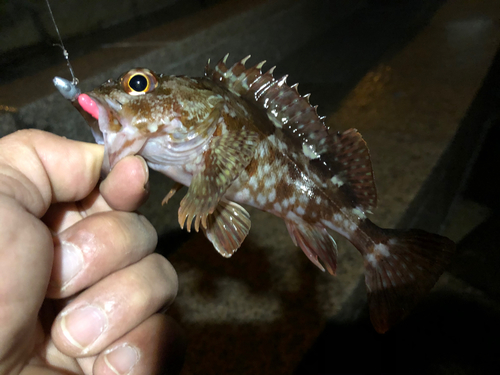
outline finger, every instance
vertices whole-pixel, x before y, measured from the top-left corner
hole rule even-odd
[[[84,218],[77,202],[73,202],[69,203],[63,202],[65,203],[55,203],[50,206],[45,214],[40,220],[50,229],[52,233],[56,234],[61,232],[70,227],[78,222]]]
[[[107,277],[82,293],[63,310],[56,320],[52,328],[52,335],[55,345],[64,353],[72,357],[95,355],[134,328],[165,305],[169,305],[175,297],[178,285],[177,276],[174,269],[166,259],[157,254],[151,254],[140,261]]]
[[[30,352],[34,344],[33,339],[33,332],[35,328],[37,314],[43,301],[49,278],[52,262],[52,238],[46,227],[15,200],[0,194],[0,227],[0,344],[0,373],[14,363],[24,361],[26,353]]]
[[[43,219],[44,221],[54,232],[59,233],[83,218],[98,212],[110,211],[113,209],[124,211],[135,211],[147,198],[148,192],[145,186],[147,183],[149,172],[145,160],[138,156],[128,156],[120,161],[101,184],[100,189],[102,194],[95,188],[89,195],[79,202],[53,204],[49,208]]]
[[[95,375],[105,375],[128,374],[132,375],[151,374],[179,374],[183,363],[186,345],[186,341],[182,329],[173,319],[162,314],[155,314],[128,333],[110,345],[96,360],[93,369]]]
[[[149,173],[147,165],[143,158],[139,156],[128,156],[116,164],[107,177],[100,185],[100,190],[102,195],[111,208],[116,210],[131,211],[135,210],[144,202],[147,197],[147,191],[145,187],[148,181]]]
[[[103,150],[102,146],[69,140],[49,133],[37,130],[22,130],[0,139],[0,192],[17,200],[30,212],[40,218],[52,202],[59,202],[78,201],[88,195],[98,181],[103,157]]]
[[[41,219],[53,233],[57,234],[62,232],[93,213],[100,212],[106,212],[112,210],[106,203],[100,194],[97,187],[84,199],[77,202],[64,202],[52,204]],[[97,210],[92,206],[98,205],[100,206]],[[95,203],[100,200],[102,202]]]
[[[135,213],[111,211],[92,215],[76,223],[62,232],[55,236],[54,261],[51,278],[47,294],[48,298],[63,298],[76,293],[93,284],[104,277],[124,267],[136,262],[154,251],[157,243],[157,235],[155,229],[144,216]]]

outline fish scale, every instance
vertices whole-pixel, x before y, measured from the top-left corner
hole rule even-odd
[[[151,167],[178,182],[161,203],[166,203],[182,185],[189,186],[187,194],[181,201],[178,216],[181,227],[201,229],[221,255],[228,258],[238,249],[250,230],[250,215],[240,204],[253,206],[283,219],[292,240],[319,269],[335,274],[337,263],[337,246],[329,232],[334,231],[346,237],[358,250],[363,257],[371,321],[377,331],[382,333],[401,320],[433,286],[451,259],[455,246],[448,238],[415,229],[399,230],[379,228],[365,214],[375,208],[377,197],[369,151],[361,135],[354,129],[338,132],[328,129],[307,95],[300,96],[297,85],[287,86],[286,76],[276,79],[272,70],[262,73],[263,62],[249,68],[245,67],[246,58],[227,67],[227,56],[212,67],[207,63],[204,77],[196,78],[159,75],[145,68],[130,70],[116,80],[110,80],[89,93],[81,94],[74,84],[60,78],[55,78],[54,83],[82,114],[91,127],[96,140],[105,146],[104,174],[126,155],[141,155]],[[143,87],[130,86],[130,81],[148,83]]]

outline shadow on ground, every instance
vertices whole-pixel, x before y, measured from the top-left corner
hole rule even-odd
[[[410,317],[397,327],[384,335],[377,334],[370,325],[367,312],[361,315],[357,322],[348,325],[329,323],[296,371],[295,375],[310,374],[362,374],[385,373],[412,374],[491,374],[493,370],[500,368],[500,358],[497,354],[498,345],[494,345],[500,333],[498,322],[498,311],[493,312],[488,304],[459,295],[443,293],[433,293]]]

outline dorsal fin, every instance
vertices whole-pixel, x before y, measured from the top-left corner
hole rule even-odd
[[[342,133],[330,133],[324,122],[324,117],[318,117],[317,106],[312,106],[309,102],[310,93],[302,96],[298,92],[297,85],[290,86],[286,84],[287,75],[276,80],[273,76],[274,67],[265,73],[261,71],[264,61],[247,69],[244,64],[249,57],[235,63],[230,69],[226,65],[227,56],[213,67],[205,66],[205,76],[214,82],[220,83],[236,95],[244,98],[266,113],[274,127],[274,136],[287,147],[287,156],[295,162],[300,169],[306,171],[324,190],[326,194],[332,197],[340,190],[344,191],[352,206],[368,211],[376,206],[376,193],[368,148],[360,135],[354,128]],[[266,135],[269,129],[261,129]]]
[[[213,81],[221,83],[237,95],[258,103],[260,108],[266,111],[269,118],[276,128],[280,129],[285,137],[280,137],[282,141],[294,140],[295,145],[301,151],[303,144],[307,144],[309,150],[312,154],[326,151],[324,139],[328,136],[328,130],[318,115],[316,109],[309,102],[309,95],[301,96],[295,87],[291,87],[286,84],[287,75],[275,80],[272,74],[273,68],[264,74],[261,70],[263,62],[247,69],[244,64],[248,57],[236,63],[229,69],[225,64],[225,60],[219,61],[213,70],[208,64],[205,68],[205,75]]]
[[[347,131],[329,137],[327,144],[328,151],[320,156],[321,163],[328,165],[332,176],[329,180],[341,189],[345,186],[349,186],[350,190],[345,189],[345,193],[349,196],[355,205],[365,210],[371,210],[376,207],[377,201],[377,197],[369,151],[367,146],[360,133],[355,129],[348,129]]]

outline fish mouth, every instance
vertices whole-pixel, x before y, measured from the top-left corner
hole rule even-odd
[[[85,117],[90,128],[93,136],[97,144],[104,145],[105,149],[102,167],[101,168],[101,178],[105,178],[109,173],[112,168],[117,161],[115,160],[111,160],[109,151],[107,131],[109,128],[110,118],[108,108],[102,103],[100,99],[93,95],[80,94],[77,99],[82,109],[92,117],[86,116]],[[113,107],[109,105],[110,111],[111,111]]]
[[[90,125],[98,143],[103,144],[104,134],[110,131],[117,131],[129,123],[119,115],[122,110],[122,104],[115,100],[108,98],[101,98],[92,94],[80,94],[78,97],[78,102],[83,110],[97,120],[97,124],[93,121]]]
[[[95,139],[98,144],[104,145],[105,151],[102,169],[102,175],[107,175],[117,162],[128,155],[135,155],[140,151],[146,142],[146,138],[140,135],[134,127],[130,126],[130,121],[123,115],[122,108],[122,104],[115,100],[108,98],[102,98],[91,93],[87,94],[79,94],[78,101],[83,111],[91,116],[85,116]]]

